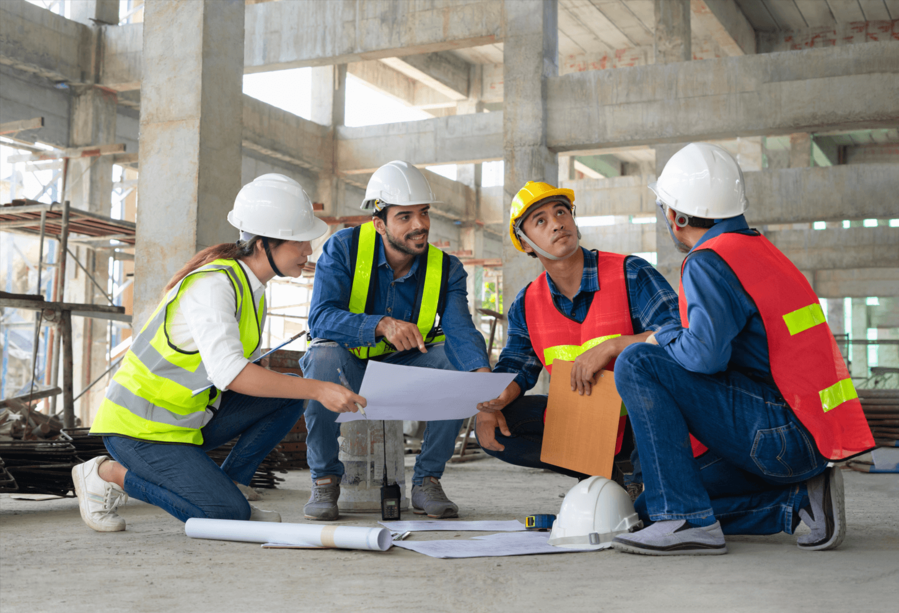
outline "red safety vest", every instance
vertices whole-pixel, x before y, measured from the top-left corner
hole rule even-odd
[[[578,323],[560,312],[553,301],[545,272],[527,287],[525,298],[525,318],[532,345],[539,359],[550,374],[554,358],[572,362],[577,356],[604,341],[623,335],[634,335],[625,275],[624,261],[626,256],[597,251],[600,290],[596,292],[587,315],[582,324]],[[621,450],[627,413],[622,406],[616,445],[616,455]],[[614,359],[605,368],[610,371],[614,371]]]
[[[771,372],[779,392],[813,438],[820,453],[829,460],[840,461],[872,449],[875,444],[843,358],[825,318],[817,296],[802,273],[764,236],[735,233],[726,233],[708,240],[694,250],[710,249],[718,254],[731,269],[760,312],[766,332]],[[688,327],[688,301],[681,281],[679,299],[682,327]],[[694,455],[698,456],[708,449],[692,436]]]

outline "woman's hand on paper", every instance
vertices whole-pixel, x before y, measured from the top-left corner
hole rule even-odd
[[[479,403],[477,406],[478,411],[485,413],[495,413],[500,411],[517,398],[521,393],[521,389],[518,384],[513,381],[503,391],[497,398],[486,402]]]
[[[502,434],[506,436],[511,436],[511,432],[508,428],[505,418],[501,412],[480,412],[476,418],[476,433],[478,442],[482,448],[494,451],[503,451],[505,447],[496,440],[495,429],[499,428]]]
[[[351,412],[358,412],[357,404],[364,408],[367,404],[364,398],[340,385],[333,383],[319,381],[319,388],[314,399],[318,401],[329,410],[336,413]]]

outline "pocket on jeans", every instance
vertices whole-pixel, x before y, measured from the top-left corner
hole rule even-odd
[[[784,478],[802,475],[811,471],[817,467],[818,461],[810,441],[804,432],[794,424],[789,424],[781,427],[759,430],[756,435],[751,452],[751,457],[762,473],[767,476],[779,478]]]

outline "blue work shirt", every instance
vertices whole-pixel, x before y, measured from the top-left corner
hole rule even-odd
[[[310,333],[316,339],[326,339],[350,348],[376,345],[382,337],[375,338],[377,324],[386,316],[413,323],[414,307],[419,280],[419,260],[415,259],[409,272],[400,279],[394,279],[394,272],[387,261],[382,239],[376,241],[376,268],[378,293],[374,296],[372,314],[352,314],[348,309],[354,274],[351,264],[352,228],[336,232],[325,244],[321,255],[316,263],[316,272],[309,316]],[[475,328],[468,307],[466,280],[468,276],[459,258],[451,256],[444,313],[439,323],[446,337],[445,347],[446,355],[454,367],[460,371],[470,371],[489,366],[484,336]]]
[[[716,252],[706,249],[689,256],[683,271],[683,284],[688,300],[688,316],[689,328],[682,328],[679,322],[664,326],[654,334],[660,346],[683,367],[689,371],[707,374],[736,370],[759,382],[774,386],[771,374],[766,333],[760,313],[732,270]],[[743,215],[715,223],[692,248],[691,253],[708,240],[727,232],[752,233]]]
[[[666,324],[679,321],[677,296],[663,276],[646,261],[636,256],[628,256],[625,261],[626,281],[634,334],[656,330]],[[517,373],[515,380],[523,392],[533,388],[543,367],[534,349],[528,332],[524,304],[526,286],[516,297],[508,312],[507,341],[493,372]],[[548,285],[555,305],[562,313],[581,324],[586,317],[595,294],[600,288],[596,253],[583,248],[584,254],[584,265],[581,284],[577,294],[570,300],[558,290],[551,278],[547,275]]]

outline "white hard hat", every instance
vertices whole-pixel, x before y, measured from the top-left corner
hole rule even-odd
[[[315,217],[311,200],[297,181],[283,175],[271,173],[259,176],[241,189],[235,200],[234,207],[227,217],[229,223],[243,233],[290,241],[308,241],[322,236],[327,230],[327,224]]]
[[[678,212],[691,216],[712,219],[732,218],[743,214],[749,205],[745,195],[745,183],[742,171],[734,158],[723,148],[706,143],[692,143],[675,153],[665,166],[657,182],[650,184],[650,188],[664,204]]]
[[[579,482],[566,494],[559,514],[553,525],[548,544],[565,548],[585,548],[602,549],[609,548],[613,539],[618,535],[642,526],[629,495],[620,485],[603,477],[594,476]]]
[[[435,197],[426,178],[419,169],[405,161],[393,161],[380,167],[371,177],[367,185],[365,196],[361,208],[366,209],[373,207],[377,210],[389,205],[398,206],[410,206],[437,203]]]

